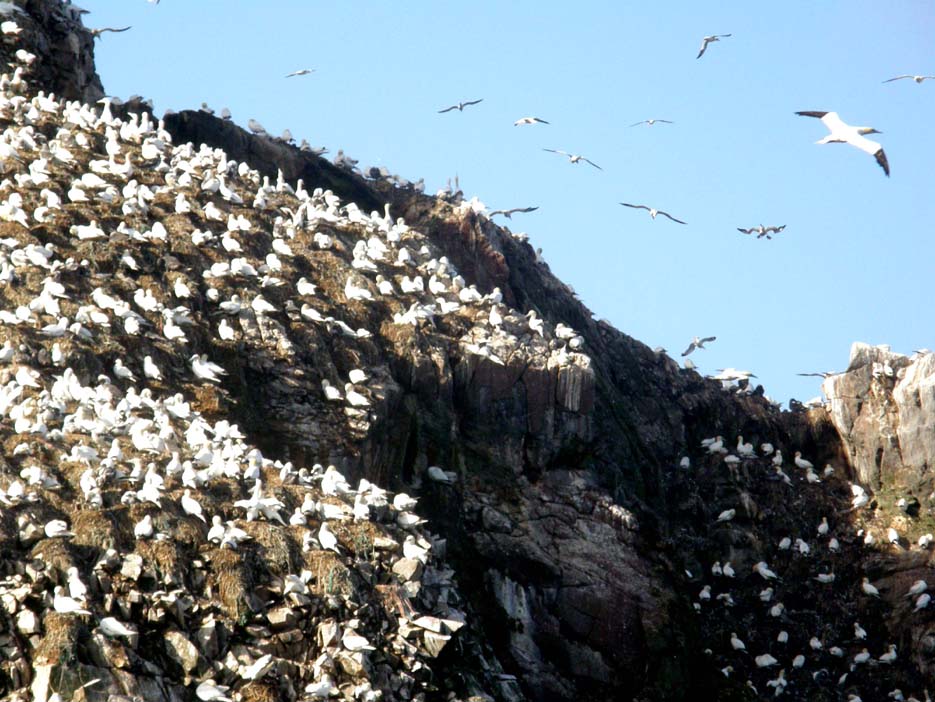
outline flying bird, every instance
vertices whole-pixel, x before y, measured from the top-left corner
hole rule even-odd
[[[757,233],[757,239],[765,237],[768,239],[772,238],[771,234],[781,232],[785,229],[786,225],[764,227],[761,223],[758,227],[754,227],[747,229],[741,228],[737,228],[740,232],[748,235],[753,233]]]
[[[915,82],[920,85],[924,80],[931,79],[935,79],[935,76],[914,75],[910,75],[902,75],[883,81],[883,83],[886,83],[908,78],[911,78]]]
[[[545,124],[550,124],[550,122],[537,117],[523,117],[514,122],[514,126],[529,125],[538,123]]]
[[[722,38],[730,37],[732,34],[726,34],[722,35],[716,35],[704,36],[701,47],[696,59],[700,58],[705,52],[707,48],[710,43],[719,41],[721,37]]]
[[[841,372],[815,372],[811,373],[797,373],[796,375],[804,377],[817,377],[826,378],[841,374]]]
[[[488,218],[491,218],[496,215],[501,214],[510,220],[513,213],[528,213],[539,209],[537,205],[536,207],[514,208],[506,210],[495,210],[489,213]]]
[[[687,356],[697,349],[703,349],[705,348],[704,344],[716,340],[716,336],[702,338],[695,336],[685,351],[680,355]]]
[[[478,100],[459,102],[459,103],[443,109],[438,111],[438,113],[443,113],[451,111],[456,109],[462,112],[464,108],[468,106],[473,105],[480,103],[484,99],[478,99]]]
[[[545,151],[562,155],[567,156],[571,164],[576,164],[581,161],[586,162],[599,170],[603,170],[602,168],[592,161],[580,155],[571,154],[562,150],[557,150],[544,148]]]
[[[620,202],[619,204],[628,207],[638,209],[644,209],[648,211],[653,219],[655,219],[657,215],[662,215],[673,221],[684,225],[686,222],[675,218],[666,212],[644,205],[638,205]]]
[[[99,39],[103,33],[108,32],[112,32],[117,33],[124,32],[133,27],[128,26],[123,28],[112,28],[108,27],[96,29],[91,29],[89,30],[92,37]]]
[[[871,127],[856,127],[844,123],[836,112],[812,111],[799,111],[797,115],[819,118],[831,132],[816,144],[841,143],[848,143],[873,156],[889,178],[890,172],[888,161],[882,147],[879,143],[867,139],[864,135],[874,133],[882,133]]]
[[[652,126],[656,123],[674,124],[674,122],[668,120],[662,119],[647,119],[630,125],[630,127],[634,127],[638,126],[642,124],[646,124]]]
[[[285,76],[286,77],[303,76],[315,72],[315,69],[303,68],[290,73]]]

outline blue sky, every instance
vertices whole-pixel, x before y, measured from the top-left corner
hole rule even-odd
[[[107,92],[124,98],[136,93],[153,99],[157,110],[228,106],[239,125],[256,118],[273,134],[288,127],[296,138],[344,151],[366,165],[382,165],[435,191],[457,173],[464,192],[495,208],[538,205],[538,212],[514,217],[512,230],[526,232],[557,275],[574,287],[594,313],[651,346],[664,345],[676,359],[693,335],[716,335],[719,339],[691,357],[705,373],[728,366],[753,370],[775,400],[817,396],[820,380],[796,377],[797,372],[844,369],[853,340],[888,344],[901,353],[935,345],[933,286],[935,255],[935,81],[881,83],[899,74],[935,74],[935,2],[645,3],[613,1],[346,2],[194,0],[83,0],[86,26],[134,26],[124,34],[106,34],[97,46],[97,66]],[[877,127],[893,173],[888,179],[871,157],[847,145],[814,145],[827,131],[818,120],[794,116],[800,110],[836,110],[847,123]],[[650,204],[688,222],[686,227],[619,206],[620,201]],[[787,229],[771,241],[742,236],[735,228],[786,223]],[[543,147],[583,154],[605,170],[572,164]],[[485,101],[460,113],[436,114],[449,104],[480,97]],[[695,60],[703,35],[732,33]],[[514,119],[536,115],[552,124],[514,128]],[[669,119],[676,124],[628,127],[647,117]],[[285,79],[286,72],[315,67],[312,75]]]

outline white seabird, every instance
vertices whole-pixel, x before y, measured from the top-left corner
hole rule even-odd
[[[673,221],[684,225],[686,222],[675,218],[666,212],[644,205],[639,205],[620,202],[619,204],[628,207],[638,209],[644,209],[648,211],[653,219],[655,219],[657,215],[662,215]]]
[[[680,354],[684,357],[690,354],[697,349],[703,349],[705,348],[704,344],[716,340],[716,336],[702,338],[697,336],[695,336],[685,351]]]
[[[875,157],[876,161],[883,169],[886,175],[890,175],[889,165],[882,147],[879,143],[867,139],[864,135],[874,133],[882,133],[874,128],[861,126],[855,127],[844,123],[836,112],[814,111],[798,111],[797,115],[819,118],[831,132],[816,144],[841,143],[847,143]]]
[[[488,218],[492,218],[499,214],[504,216],[509,219],[511,219],[512,214],[519,213],[528,213],[539,209],[537,205],[532,207],[518,208],[514,208],[506,210],[494,210],[488,214]]]
[[[630,125],[630,127],[635,127],[640,125],[645,124],[652,126],[656,123],[674,124],[674,122],[668,120],[662,119],[647,119]]]
[[[586,162],[599,170],[603,170],[602,168],[592,161],[580,155],[568,153],[562,150],[559,150],[544,148],[545,151],[562,155],[567,156],[571,164],[576,164],[582,161]]]
[[[704,36],[701,47],[696,59],[700,58],[705,52],[707,48],[710,43],[719,41],[721,37],[724,38],[731,37],[731,34],[726,34],[722,35],[714,35]]]
[[[514,126],[530,125],[538,123],[545,124],[550,124],[550,122],[537,117],[524,117],[519,119],[514,122]]]
[[[913,75],[905,74],[907,75],[902,75],[889,79],[882,81],[885,83],[896,81],[903,79],[910,78],[915,82],[919,84],[928,79],[935,79],[935,76],[921,75]]]
[[[475,105],[481,102],[483,98],[471,101],[464,101],[448,107],[438,111],[438,113],[443,113],[451,111],[456,109],[459,111],[463,111],[464,108],[468,106]]]
[[[311,73],[315,72],[316,69],[304,68],[292,72],[286,75],[285,77],[303,76]]]

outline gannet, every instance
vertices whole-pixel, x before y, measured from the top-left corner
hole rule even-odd
[[[872,127],[855,127],[844,123],[836,112],[810,111],[798,111],[796,115],[820,118],[831,133],[820,140],[816,144],[841,143],[848,143],[875,157],[877,162],[883,169],[886,175],[890,175],[889,165],[882,147],[879,143],[866,139],[864,135],[881,132]]]
[[[494,210],[488,214],[488,218],[492,218],[497,215],[500,214],[511,220],[512,213],[528,213],[539,209],[537,205],[533,207],[519,208],[514,208],[506,210]]]
[[[56,612],[63,613],[86,614],[90,614],[89,610],[83,608],[79,602],[73,598],[64,594],[64,588],[61,586],[55,586],[54,591],[53,606]]]
[[[285,76],[286,77],[302,76],[315,72],[315,69],[304,68],[290,73]]]
[[[134,636],[138,633],[121,622],[114,617],[105,617],[100,620],[99,626],[101,630],[105,635],[113,638],[118,637],[130,637]]]
[[[897,659],[896,644],[890,644],[887,652],[878,657],[878,660],[882,663],[891,664]]]
[[[748,229],[740,228],[736,229],[742,233],[749,235],[753,233],[757,233],[757,239],[765,237],[765,238],[770,239],[772,238],[771,234],[781,232],[785,229],[786,225],[776,226],[765,226],[761,224],[756,227],[752,227]]]
[[[656,123],[662,123],[673,124],[674,122],[668,120],[662,119],[648,119],[630,125],[630,127],[638,126],[642,124],[646,124],[650,126],[654,125]]]
[[[752,570],[757,573],[763,578],[768,580],[778,578],[777,574],[769,568],[765,561],[760,561],[752,567]]]
[[[924,580],[920,579],[920,580],[915,581],[908,591],[906,596],[910,598],[925,592],[928,588],[928,583]]]
[[[709,44],[713,42],[717,42],[721,38],[731,37],[731,34],[726,34],[722,35],[716,35],[704,36],[701,47],[696,59],[700,58],[705,52]]]
[[[514,122],[514,126],[529,125],[539,123],[546,124],[550,124],[549,122],[544,120],[537,117],[524,117],[519,119]]]
[[[755,662],[758,668],[773,666],[777,664],[778,660],[770,654],[766,653],[755,657]]]
[[[874,586],[870,583],[868,578],[864,577],[861,584],[862,590],[866,595],[875,597],[880,598],[879,590]]]
[[[745,651],[746,649],[744,642],[738,637],[736,633],[732,632],[730,640],[732,648],[735,650],[741,650]]]
[[[883,81],[883,83],[886,83],[908,78],[911,78],[915,82],[920,85],[924,80],[931,79],[935,79],[935,76],[917,75],[913,75],[905,74],[907,75],[902,75],[889,79]]]
[[[544,148],[545,151],[562,155],[567,156],[571,164],[576,164],[582,161],[586,162],[598,169],[603,170],[602,168],[592,161],[580,155],[568,153],[562,150],[559,150]]]
[[[732,508],[732,509],[725,510],[720,513],[716,521],[721,522],[731,521],[734,517],[736,513],[736,510]]]
[[[923,593],[916,599],[914,611],[919,611],[927,607],[931,600],[931,595],[928,593]]]
[[[657,215],[662,215],[673,221],[684,225],[687,223],[675,218],[666,212],[644,205],[638,205],[620,202],[619,204],[628,207],[638,209],[644,209],[648,211],[653,219],[655,219]]]
[[[128,26],[123,28],[112,28],[108,27],[96,29],[90,29],[89,31],[92,37],[96,39],[100,39],[102,34],[106,32],[112,32],[117,33],[124,32],[133,27]]]
[[[438,113],[443,113],[451,111],[456,109],[461,112],[465,107],[477,104],[484,100],[482,98],[477,100],[460,102],[456,104],[438,111]]]
[[[697,349],[703,349],[705,348],[704,344],[716,340],[716,336],[702,338],[697,336],[695,336],[690,343],[687,349],[680,355],[687,356]]]
[[[794,462],[796,466],[802,469],[808,469],[813,468],[813,464],[809,461],[801,457],[801,452],[796,450],[795,455]]]

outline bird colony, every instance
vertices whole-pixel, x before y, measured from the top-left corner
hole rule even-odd
[[[719,436],[704,439],[696,450],[681,459],[671,497],[690,512],[696,531],[684,534],[685,576],[700,630],[706,664],[744,699],[766,698],[860,700],[928,700],[932,686],[905,652],[914,646],[907,638],[894,639],[892,632],[925,632],[931,621],[929,584],[935,576],[930,563],[931,533],[912,540],[908,520],[902,521],[902,529],[882,527],[874,518],[870,495],[830,464],[818,468],[797,450],[791,458],[769,442],[752,443],[738,435],[735,443]]]
[[[575,331],[505,307],[498,291],[482,294],[419,234],[385,212],[367,214],[327,192],[270,180],[204,145],[177,144],[145,113],[116,117],[108,100],[94,107],[29,92],[31,54],[21,49],[0,82],[0,435],[4,448],[0,466],[0,685],[9,699],[107,699],[108,695],[210,700],[420,699],[437,685],[431,662],[465,624],[452,571],[442,561],[444,543],[424,528],[415,497],[391,493],[363,479],[354,487],[335,466],[267,458],[223,411],[245,383],[235,359],[257,349],[289,361],[306,346],[353,348],[364,362],[382,332],[454,329],[456,348],[495,363],[538,356],[555,365],[589,366]],[[392,381],[386,368],[322,368],[321,377],[296,379],[317,414],[320,453],[365,435]],[[423,476],[445,490],[459,476],[432,465]],[[3,23],[4,42],[14,43],[19,29],[13,21]],[[359,325],[360,318],[380,321],[372,329]]]

